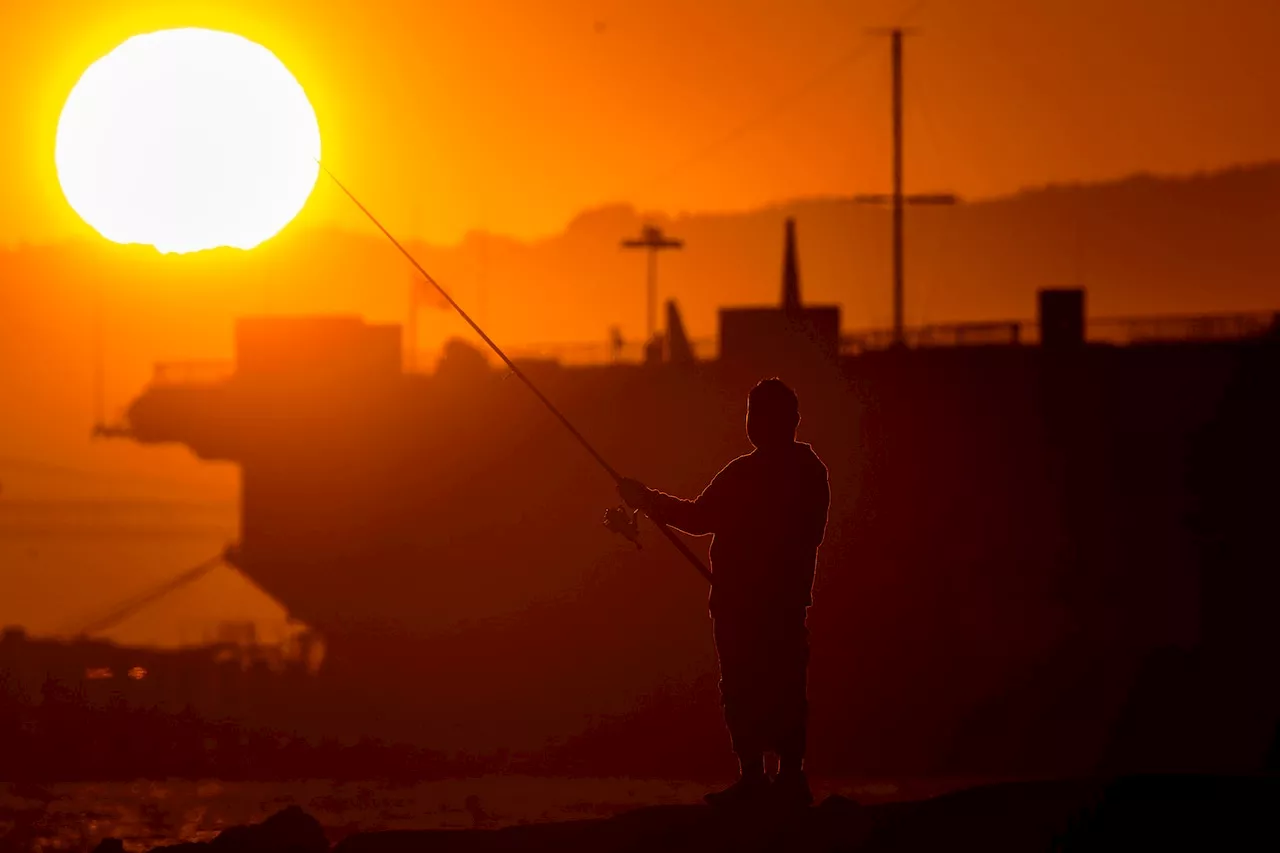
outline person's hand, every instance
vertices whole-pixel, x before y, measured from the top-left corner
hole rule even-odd
[[[626,504],[634,509],[648,510],[652,503],[652,491],[639,481],[628,478],[622,478],[618,484],[618,492]]]

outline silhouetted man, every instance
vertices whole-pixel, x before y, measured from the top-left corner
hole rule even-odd
[[[707,796],[712,805],[753,803],[768,795],[785,802],[808,804],[813,800],[803,769],[807,718],[806,677],[809,652],[806,619],[814,577],[816,554],[824,536],[829,504],[827,469],[809,445],[794,440],[799,420],[798,397],[777,378],[762,381],[749,393],[746,432],[756,450],[729,463],[694,501],[686,501],[645,487],[635,480],[623,480],[619,489],[627,504],[694,536],[714,533],[710,554],[714,579],[709,603],[720,666],[722,706],[742,775],[730,788]],[[763,766],[766,751],[779,755],[779,771],[771,784]]]

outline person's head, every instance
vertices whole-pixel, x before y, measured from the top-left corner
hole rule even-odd
[[[746,425],[747,435],[754,446],[761,449],[788,444],[794,441],[800,417],[797,397],[794,391],[778,378],[769,378],[759,382],[749,393]]]

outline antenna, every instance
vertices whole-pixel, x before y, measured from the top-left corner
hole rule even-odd
[[[93,429],[95,434],[101,434],[106,428],[105,393],[104,308],[103,284],[99,281],[96,290],[91,336],[92,358],[93,362],[92,373],[92,405]]]
[[[419,337],[418,321],[421,309],[421,280],[411,270],[408,276],[408,312],[405,325],[402,359],[404,372],[411,373],[417,369]],[[420,202],[415,198],[410,211],[411,227],[415,236],[422,237],[422,215]]]
[[[477,298],[478,314],[482,321],[487,322],[487,289],[488,267],[488,249],[489,237],[487,219],[486,216],[482,224],[478,249],[479,257],[477,276]]]
[[[420,279],[411,271],[408,277],[408,313],[406,319],[403,349],[403,364],[405,372],[414,372],[416,368],[418,340],[419,291],[420,287]]]
[[[476,289],[477,307],[477,313],[481,322],[488,323],[487,309],[489,262],[489,239],[490,235],[489,198],[486,185],[486,191],[481,195],[482,200],[480,222],[480,231],[478,249],[478,263]]]
[[[129,437],[132,429],[125,423],[109,424],[107,419],[105,349],[105,288],[100,281],[95,291],[91,335],[91,358],[92,362],[91,399],[93,424],[91,430],[91,438]]]

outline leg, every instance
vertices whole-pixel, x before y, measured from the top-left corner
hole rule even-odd
[[[734,618],[717,618],[714,622],[714,636],[720,669],[720,685],[722,704],[726,725],[729,730],[733,749],[738,758],[743,778],[763,775],[763,756],[766,745],[763,741],[758,684],[759,680],[759,662],[753,648],[752,626]]]
[[[733,747],[739,761],[741,778],[726,790],[708,794],[705,798],[710,805],[720,808],[752,807],[762,802],[769,791],[770,782],[764,771],[763,763],[765,722],[762,716],[760,656],[757,652],[756,627],[752,620],[741,618],[741,614],[731,619],[715,618],[714,635],[720,664],[722,704]]]
[[[809,656],[808,634],[803,612],[798,617],[792,614],[781,627],[776,674],[777,701],[773,740],[780,757],[780,772],[796,772],[802,769],[807,746],[807,668]]]
[[[770,719],[770,743],[779,753],[779,771],[774,788],[780,802],[798,806],[808,806],[813,800],[803,766],[807,743],[807,670],[809,647],[804,611],[797,614],[780,614],[772,639],[770,676],[774,691]]]

